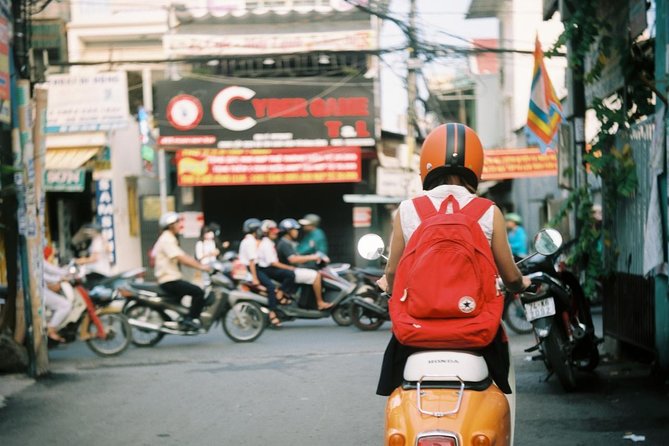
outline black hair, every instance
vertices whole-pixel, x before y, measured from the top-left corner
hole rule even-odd
[[[430,190],[442,185],[460,185],[464,187],[471,193],[476,193],[478,182],[476,176],[471,170],[463,168],[451,167],[442,166],[430,171],[423,182],[423,190]]]

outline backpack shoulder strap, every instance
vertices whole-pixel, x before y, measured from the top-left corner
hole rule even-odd
[[[478,221],[490,207],[495,204],[490,200],[478,197],[474,197],[466,206],[462,208],[461,212],[468,216],[476,221]]]
[[[424,195],[412,199],[413,204],[421,221],[422,221],[438,213],[428,196]]]

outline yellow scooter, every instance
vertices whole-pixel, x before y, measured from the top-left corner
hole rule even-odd
[[[386,406],[386,421],[384,437],[385,446],[513,446],[515,410],[515,376],[512,360],[508,379],[513,393],[507,396],[499,389],[490,376],[485,360],[475,351],[451,350],[429,350],[412,354],[407,360],[403,373],[403,382],[388,398]],[[539,232],[533,241],[538,254],[547,255],[556,252],[562,242],[561,234],[553,229],[546,229]],[[358,252],[364,259],[373,260],[383,256],[384,241],[377,234],[367,234],[358,241]]]

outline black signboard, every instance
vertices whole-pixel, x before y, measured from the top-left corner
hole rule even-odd
[[[373,81],[364,77],[346,78],[301,78],[241,79],[237,78],[197,79],[184,79],[177,81],[161,81],[156,84],[156,114],[160,131],[159,144],[164,147],[213,147],[223,149],[370,146],[375,144],[374,129]]]

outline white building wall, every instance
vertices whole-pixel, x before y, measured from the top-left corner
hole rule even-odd
[[[538,0],[531,1],[523,0],[508,0],[502,3],[498,16],[500,28],[500,47],[528,50],[533,51],[535,38],[538,34],[544,52],[550,49],[563,29],[558,13],[550,21],[543,21],[542,12],[542,2]],[[532,78],[534,59],[532,54],[502,53],[502,85],[504,104],[504,122],[505,144],[511,147],[524,145],[524,137],[516,138],[516,131],[524,127],[526,123]],[[567,93],[565,79],[567,60],[563,57],[544,58],[545,65],[558,97],[562,99]]]

